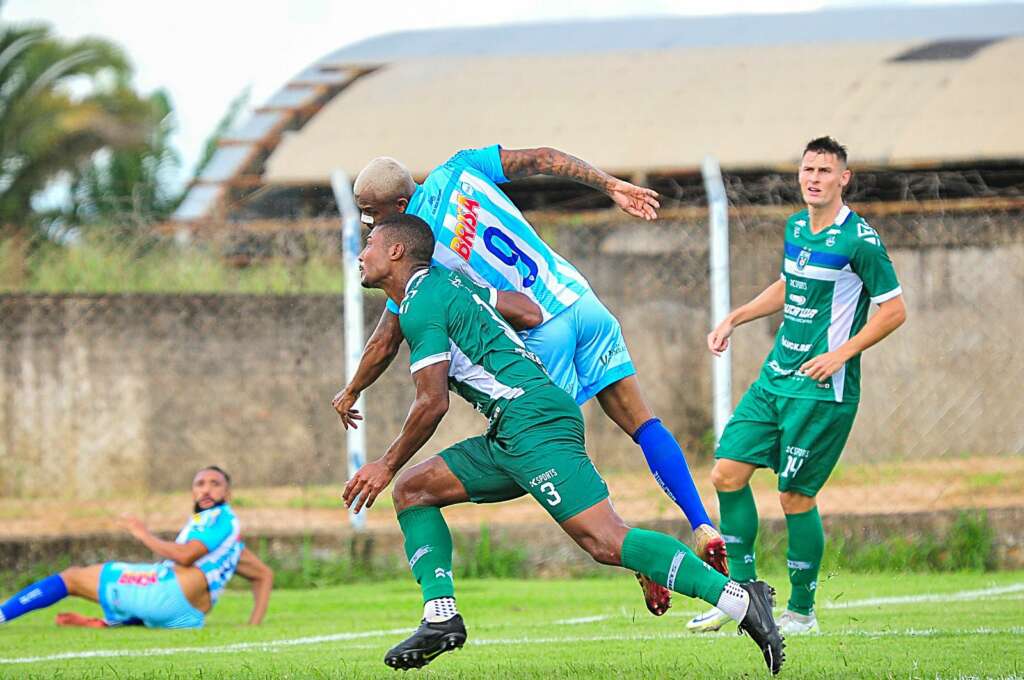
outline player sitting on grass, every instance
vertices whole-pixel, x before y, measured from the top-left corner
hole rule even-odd
[[[577,269],[545,243],[498,185],[519,178],[541,174],[567,178],[601,190],[628,215],[648,220],[657,218],[657,192],[622,181],[569,154],[551,148],[505,149],[495,145],[484,148],[461,150],[429,174],[422,185],[416,185],[407,169],[392,158],[376,158],[358,174],[355,184],[356,203],[371,226],[389,215],[403,213],[419,216],[430,225],[436,241],[432,264],[465,274],[472,281],[498,291],[495,306],[517,330],[530,329],[524,336],[526,347],[538,356],[554,382],[582,405],[595,395],[604,413],[638,444],[654,477],[689,520],[698,554],[726,575],[725,544],[711,522],[695,486],[680,445],[646,403],[619,322],[602,303]],[[347,427],[346,412],[391,362],[403,339],[396,306],[390,301],[350,383],[335,397],[334,404]],[[658,616],[669,607],[670,593],[639,575],[649,610]],[[532,320],[520,322],[506,312],[506,290],[522,293],[534,312]]]
[[[768,467],[778,474],[778,490],[788,532],[787,562],[792,590],[788,604],[778,623],[785,634],[814,633],[820,629],[813,609],[825,537],[815,498],[837,463],[854,421],[860,394],[860,354],[886,337],[905,321],[906,311],[894,267],[877,232],[843,203],[843,191],[850,179],[846,149],[829,136],[809,141],[802,156],[798,179],[806,209],[791,216],[786,222],[781,277],[753,300],[731,312],[707,337],[708,348],[717,356],[726,350],[735,327],[783,310],[783,321],[759,376],[740,401],[721,438],[711,476],[720,501],[722,531],[728,540],[730,570],[736,580],[756,579],[754,545],[758,529],[758,515],[749,481],[756,468]],[[729,620],[722,612],[713,611],[692,620],[687,626],[694,631],[716,630]],[[869,304],[878,304],[878,312],[868,321]]]
[[[487,301],[489,291],[458,273],[430,265],[435,240],[428,225],[415,215],[397,214],[379,221],[360,256],[363,286],[382,289],[400,305],[399,323],[410,348],[410,369],[417,393],[400,434],[379,459],[366,464],[346,483],[343,498],[354,511],[370,506],[403,466],[429,439],[448,410],[450,388],[489,419],[486,434],[458,443],[403,473],[394,484],[393,496],[409,564],[422,589],[424,604],[423,622],[413,635],[386,654],[385,663],[397,669],[421,667],[443,652],[463,646],[467,633],[456,607],[452,569],[452,537],[439,508],[468,501],[479,503],[504,501],[530,493],[583,549],[600,563],[624,567],[647,576],[662,586],[713,604],[733,617],[758,645],[771,672],[778,672],[783,662],[783,641],[772,618],[773,590],[763,582],[737,584],[711,568],[682,543],[666,534],[628,527],[611,507],[607,486],[586,454],[582,414],[574,400],[549,379],[540,362]]]
[[[219,467],[210,466],[199,470],[192,483],[194,514],[173,542],[158,539],[137,519],[128,517],[121,521],[136,539],[165,560],[156,564],[111,562],[81,567],[71,567],[27,587],[0,606],[0,623],[8,622],[31,611],[48,607],[71,595],[99,603],[103,611],[102,619],[71,613],[58,614],[57,624],[92,627],[139,625],[156,628],[199,628],[233,574],[238,573],[252,582],[254,605],[249,624],[259,624],[267,611],[274,573],[240,542],[238,521],[230,506],[230,476]]]

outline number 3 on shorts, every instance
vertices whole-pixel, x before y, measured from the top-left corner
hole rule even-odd
[[[548,495],[550,497],[546,501],[551,507],[556,506],[561,502],[561,498],[554,486],[552,482],[546,482],[539,487],[540,491]]]

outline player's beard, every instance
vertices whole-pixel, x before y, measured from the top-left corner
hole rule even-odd
[[[209,510],[220,506],[225,504],[227,500],[222,500],[216,502],[208,508],[205,509],[201,508],[198,501],[194,502],[194,514],[198,514],[206,510]]]

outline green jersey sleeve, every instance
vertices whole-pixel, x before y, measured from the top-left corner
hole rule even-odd
[[[428,366],[451,359],[450,340],[447,330],[446,307],[442,301],[434,300],[429,291],[418,290],[402,303],[399,319],[401,329],[410,349],[410,372],[414,373]]]
[[[851,266],[863,283],[872,303],[879,304],[902,294],[902,290],[891,260],[877,232],[862,220],[857,224],[858,238],[851,257]]]

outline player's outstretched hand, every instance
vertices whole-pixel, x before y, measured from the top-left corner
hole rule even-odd
[[[139,519],[129,514],[123,514],[118,518],[117,522],[120,527],[132,534],[135,538],[140,539],[149,533],[145,524]]]
[[[387,465],[380,461],[374,461],[364,465],[345,485],[342,497],[346,507],[357,513],[364,507],[372,507],[377,496],[386,488],[395,474]]]
[[[729,339],[735,327],[726,319],[721,322],[707,337],[707,344],[710,351],[716,356],[721,356],[725,352],[729,345]]]
[[[609,189],[608,195],[620,209],[630,215],[650,221],[657,218],[657,210],[660,206],[657,192],[651,189],[634,185],[621,180],[617,180]]]
[[[362,420],[363,416],[358,410],[353,407],[359,397],[359,393],[353,393],[344,388],[336,394],[332,400],[332,405],[341,419],[345,428],[357,429],[357,421]]]

